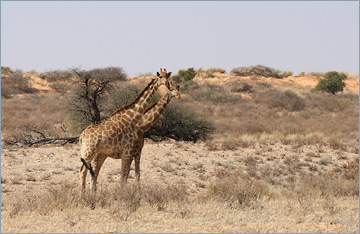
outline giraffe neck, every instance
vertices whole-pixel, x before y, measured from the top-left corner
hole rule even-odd
[[[129,116],[130,120],[135,123],[137,123],[140,119],[144,113],[149,103],[152,96],[153,96],[160,85],[160,82],[158,77],[157,79],[153,79],[148,85],[132,103],[124,107],[118,109],[110,115],[110,118],[116,115],[125,115]]]
[[[135,108],[134,106],[134,111],[142,115],[143,115],[152,97],[155,93],[160,85],[160,81],[159,83],[157,78],[156,80],[153,80],[144,90],[135,101],[136,101]]]
[[[152,106],[147,109],[141,119],[138,123],[137,126],[139,127],[139,131],[143,133],[149,129],[158,119],[161,115],[173,96],[172,96],[170,92],[169,92],[156,101]]]

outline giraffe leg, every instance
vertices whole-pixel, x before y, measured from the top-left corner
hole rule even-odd
[[[121,179],[121,187],[123,187],[127,182],[128,177],[129,175],[131,163],[133,159],[132,157],[126,156],[128,157],[123,157],[122,159],[121,172],[122,170]]]
[[[139,188],[140,186],[140,161],[141,157],[142,149],[144,145],[144,138],[142,138],[142,141],[141,139],[140,144],[138,148],[138,151],[135,156],[135,169],[136,179],[138,183]]]
[[[140,182],[140,163],[141,151],[139,151],[135,157],[135,172],[136,180],[139,184]]]
[[[135,174],[136,178],[137,186],[140,192],[141,190],[140,175],[140,164],[141,150],[140,150],[135,157]]]
[[[95,159],[92,164],[94,165],[94,175],[91,176],[91,189],[93,193],[96,193],[97,187],[97,179],[101,168],[107,156],[102,154],[98,154],[95,158]]]

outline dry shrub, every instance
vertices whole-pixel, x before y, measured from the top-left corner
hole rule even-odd
[[[290,71],[281,71],[277,69],[272,68],[261,65],[257,65],[255,66],[241,67],[235,68],[231,70],[231,73],[235,74],[238,76],[248,76],[255,75],[267,77],[282,78],[289,76],[291,76],[293,73]]]
[[[37,90],[32,88],[31,86],[30,79],[29,77],[25,77],[20,71],[12,73],[7,77],[2,77],[1,80],[1,96],[5,98],[9,98],[12,96],[10,95],[28,93],[33,93],[37,92]]]
[[[301,177],[298,185],[297,192],[303,196],[312,196],[315,194],[322,196],[336,196],[340,197],[347,196],[359,196],[359,165],[357,160],[354,160],[349,168],[346,169],[344,173],[339,175],[338,173],[332,172],[321,173],[321,174],[315,176],[310,174],[307,174]]]
[[[270,190],[268,186],[263,182],[258,180],[246,179],[245,176],[237,174],[231,174],[231,175],[217,179],[215,182],[211,182],[207,190],[207,194],[206,198],[216,200],[224,203],[232,207],[251,207],[255,205],[262,199],[265,197],[272,197],[274,194]]]
[[[45,80],[49,82],[64,81],[68,81],[75,75],[69,70],[51,70],[53,71],[48,71],[40,74],[40,78]]]
[[[238,140],[230,139],[226,139],[226,140],[222,142],[221,147],[222,150],[236,150],[239,146],[238,142],[236,141]]]
[[[345,149],[345,145],[339,141],[339,139],[332,137],[328,140],[328,143],[330,147],[331,148],[335,150],[339,150],[339,149],[343,150]]]
[[[205,71],[208,73],[216,73],[214,72],[223,73],[221,74],[226,73],[226,70],[223,68],[218,68],[212,67],[210,68],[209,68]]]
[[[53,211],[64,210],[76,206],[79,202],[79,196],[75,192],[74,188],[69,184],[63,184],[59,187],[47,187],[42,193],[38,194],[29,194],[25,196],[21,196],[14,198],[16,199],[14,203],[15,204],[10,211],[11,214],[19,214],[29,212],[36,212],[42,215],[47,215]]]
[[[144,199],[150,206],[155,207],[159,210],[164,210],[168,204],[169,202],[173,201],[182,203],[186,201],[188,195],[186,187],[183,185],[164,185],[156,184],[154,185],[150,185],[142,187],[142,194]]]
[[[305,93],[306,106],[307,106],[315,110],[318,110],[324,112],[339,112],[343,111],[348,108],[351,104],[353,102],[358,103],[358,101],[354,100],[353,95],[348,96],[346,95],[334,95],[327,93],[315,94],[317,93],[307,93],[306,95]]]
[[[239,126],[241,130],[242,133],[250,134],[254,134],[270,132],[268,125],[266,123],[267,121],[262,118],[265,118],[260,116],[257,121],[252,120],[248,119],[244,120],[240,126]]]
[[[323,144],[324,140],[323,137],[317,134],[313,134],[309,136],[306,139],[307,144],[312,145],[319,144]]]
[[[319,77],[324,75],[324,73],[320,72],[308,72],[304,73],[306,72],[302,72],[298,75],[301,76],[312,76]]]
[[[63,132],[58,125],[65,120],[65,114],[63,108],[66,102],[65,97],[59,94],[49,94],[47,95],[31,95],[23,97],[17,97],[10,99],[2,99],[1,108],[2,113],[1,118],[2,140],[9,140],[13,138],[21,139],[24,127],[31,127],[37,130],[55,137],[63,137]]]
[[[159,210],[163,210],[170,201],[173,201],[182,203],[186,201],[188,195],[185,186],[151,184],[143,186],[140,191],[137,184],[127,184],[123,189],[119,186],[110,189],[105,187],[100,189],[97,194],[93,194],[87,191],[81,197],[79,187],[75,184],[63,183],[59,186],[48,186],[45,190],[35,194],[30,194],[26,196],[20,196],[16,197],[10,210],[12,216],[23,213],[30,212],[36,212],[42,215],[48,215],[55,211],[70,210],[76,208],[103,209],[107,209],[111,215],[118,216],[122,218],[127,218],[129,214],[136,211],[141,205],[142,199],[151,206],[155,207]]]
[[[300,111],[305,108],[305,100],[297,95],[295,92],[288,90],[282,92],[276,89],[271,89],[273,90],[268,90],[261,92],[258,93],[255,98],[255,102],[258,103],[266,104],[268,107],[273,108],[281,108],[285,109],[289,111]]]
[[[198,89],[194,90],[191,94],[194,99],[198,100],[209,101],[215,104],[234,103],[236,103],[242,100],[240,96],[238,96],[226,91],[222,86],[214,85],[207,84]]]
[[[211,151],[215,151],[220,150],[220,145],[217,143],[213,141],[207,140],[209,141],[206,141],[205,145],[207,149],[207,150]]]
[[[229,170],[224,168],[220,168],[218,167],[214,169],[214,174],[216,178],[223,178],[228,177],[233,173]]]
[[[57,92],[61,93],[65,93],[69,91],[70,91],[71,87],[71,85],[67,83],[61,82],[54,82],[50,84],[49,87],[53,89]]]
[[[235,81],[237,82],[233,82],[229,84],[230,88],[230,91],[233,92],[237,93],[238,92],[252,92],[253,90],[252,91],[252,86],[248,83],[247,82],[243,82]]]
[[[344,170],[344,175],[345,179],[350,180],[359,180],[359,158],[356,158],[349,162],[348,165],[345,171]]]

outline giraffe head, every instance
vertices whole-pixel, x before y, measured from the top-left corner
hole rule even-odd
[[[180,90],[180,86],[179,85],[172,82],[171,83],[170,81],[169,86],[168,88],[172,96],[174,96],[178,99],[181,99],[181,96],[179,90]]]
[[[158,71],[157,73],[158,78],[161,78],[159,79],[163,78],[161,84],[163,84],[167,86],[169,89],[169,83],[168,79],[170,78],[172,72],[167,73],[166,69],[165,68],[163,72],[162,68],[160,68],[160,74]]]

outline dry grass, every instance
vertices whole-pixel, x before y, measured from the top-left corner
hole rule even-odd
[[[328,144],[334,149],[349,150],[356,151],[356,146],[359,138],[358,134],[359,102],[357,94],[345,93],[334,95],[323,93],[319,94],[297,89],[297,86],[284,88],[274,85],[267,79],[257,79],[237,80],[233,78],[226,81],[222,86],[211,82],[201,84],[191,81],[197,88],[190,88],[182,93],[186,94],[179,104],[189,106],[201,116],[212,122],[216,130],[213,135],[214,138],[223,138],[208,145],[210,148],[224,150],[251,147],[254,142],[269,143],[275,143],[279,142],[298,146],[305,145],[323,145]],[[20,138],[22,129],[29,126],[53,136],[64,136],[59,124],[64,123],[70,127],[65,109],[68,93],[58,94],[51,92],[47,94],[19,96],[2,100],[2,140],[8,140],[14,138]],[[66,86],[68,83],[57,81],[54,85]]]
[[[44,147],[21,149],[12,147],[4,149],[4,154],[13,153],[16,157],[4,156],[3,165],[2,176],[2,231],[7,232],[26,232],[30,229],[39,232],[158,232],[164,231],[171,232],[246,232],[311,232],[352,232],[358,228],[358,214],[359,166],[358,157],[352,153],[334,150],[328,146],[323,146],[320,151],[314,146],[302,146],[298,148],[279,144],[270,145],[256,144],[250,147],[233,150],[206,151],[206,145],[186,143],[147,143],[143,149],[141,191],[137,188],[132,169],[128,185],[123,189],[119,187],[120,171],[114,160],[107,161],[100,176],[98,195],[86,194],[81,198],[77,179],[78,175],[72,164],[77,157],[67,149],[62,151],[57,147]],[[330,164],[323,166],[321,160],[331,156]],[[169,165],[174,169],[167,173],[160,165]],[[342,154],[347,157],[337,162],[338,154]],[[57,152],[57,163],[53,162],[55,156],[52,152]],[[33,159],[42,157],[39,165]],[[26,175],[20,176],[22,170]],[[305,161],[308,157],[313,161]],[[73,147],[77,152],[79,147]]]
[[[36,213],[40,215],[49,215],[55,212],[60,211],[75,210],[79,208],[84,209],[98,210],[107,209],[110,215],[117,218],[126,219],[129,214],[136,211],[139,207],[147,204],[157,210],[164,210],[169,202],[179,202],[184,203],[187,199],[186,187],[182,186],[153,184],[149,185],[143,185],[140,191],[137,185],[129,185],[124,188],[120,188],[119,186],[110,188],[104,187],[95,195],[87,193],[81,197],[78,186],[74,184],[65,183],[58,185],[47,186],[43,191],[27,196],[17,197],[7,205],[10,217],[32,213]]]
[[[2,140],[9,140],[13,138],[21,138],[24,127],[32,127],[49,135],[61,137],[63,136],[63,132],[60,127],[60,124],[65,121],[66,115],[65,117],[64,107],[66,103],[66,99],[64,96],[56,94],[49,94],[47,95],[33,95],[8,99],[2,99],[1,102],[2,114],[1,118]]]
[[[3,147],[2,170],[2,232],[9,232],[123,232],[357,232],[359,227],[358,216],[359,183],[358,132],[359,104],[358,95],[347,93],[332,95],[312,93],[289,85],[285,88],[257,76],[240,82],[233,90],[226,83],[205,85],[194,81],[194,86],[188,87],[180,105],[188,105],[199,115],[212,122],[216,129],[211,139],[203,143],[192,144],[184,142],[145,143],[142,160],[142,186],[140,192],[131,174],[127,188],[121,189],[118,185],[121,171],[111,158],[107,161],[100,178],[98,195],[94,196],[87,194],[83,197],[79,196],[78,180],[78,166],[79,148],[75,146],[56,148],[29,148]],[[55,126],[67,119],[63,108],[68,94],[49,93],[40,95],[30,94],[2,100],[2,140],[20,137],[23,126],[32,126],[53,136],[62,136],[63,132]],[[213,81],[219,78],[226,80],[229,75],[217,73]],[[294,91],[286,93],[286,89]]]

